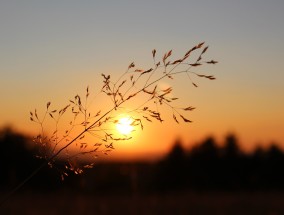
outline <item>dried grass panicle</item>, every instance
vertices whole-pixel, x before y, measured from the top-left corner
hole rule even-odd
[[[129,140],[132,136],[120,135],[111,128],[118,123],[118,116],[121,112],[125,111],[131,116],[132,122],[131,126],[143,128],[145,122],[153,122],[153,120],[163,122],[162,115],[158,107],[162,105],[167,106],[172,113],[173,119],[176,123],[184,122],[187,123],[193,122],[186,115],[188,111],[192,111],[196,108],[191,106],[185,107],[177,107],[174,103],[180,98],[172,96],[173,87],[163,89],[159,89],[158,84],[165,79],[174,79],[176,75],[184,74],[188,77],[190,82],[193,86],[197,87],[197,84],[193,82],[192,76],[214,80],[214,75],[200,74],[192,71],[195,67],[199,67],[205,64],[217,64],[216,60],[203,60],[204,54],[208,51],[208,46],[203,48],[205,43],[203,41],[187,51],[181,58],[171,60],[173,51],[171,50],[165,53],[160,61],[157,61],[157,51],[153,49],[152,54],[153,62],[153,66],[145,70],[136,67],[134,62],[130,63],[126,70],[115,82],[110,75],[102,74],[103,82],[100,94],[103,94],[111,100],[112,105],[104,112],[97,110],[90,106],[89,100],[93,93],[87,86],[84,98],[77,94],[73,99],[70,99],[68,104],[61,109],[51,109],[51,102],[46,103],[46,110],[42,118],[39,117],[36,109],[30,112],[30,120],[39,125],[40,129],[39,135],[34,138],[34,142],[40,146],[40,153],[39,157],[47,160],[47,163],[54,167],[57,161],[64,158],[66,161],[65,169],[60,170],[62,180],[72,172],[76,174],[82,173],[84,169],[92,168],[94,164],[90,158],[95,158],[100,154],[109,154],[114,148],[116,142]],[[45,123],[49,120],[53,121],[55,126],[54,130],[50,136],[44,129]],[[68,127],[64,127],[62,132],[60,129],[59,122],[68,112],[69,122]],[[124,107],[132,107],[131,102],[138,104],[134,101],[139,95],[143,102],[130,110]],[[79,162],[82,157],[88,157],[89,163],[85,163]],[[196,55],[198,56],[194,61],[193,56]],[[194,55],[191,53],[200,51]],[[77,148],[74,152],[74,147]]]

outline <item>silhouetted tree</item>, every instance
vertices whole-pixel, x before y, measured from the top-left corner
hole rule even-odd
[[[194,189],[207,189],[215,185],[219,184],[220,167],[220,161],[219,156],[220,152],[219,148],[216,143],[215,139],[212,137],[208,137],[200,144],[192,148],[189,155],[188,164],[188,168],[190,173],[188,177],[189,186]]]
[[[185,158],[186,154],[184,149],[180,140],[179,139],[174,143],[172,148],[166,157],[166,159],[168,162],[175,163],[179,165],[183,163],[185,160]]]
[[[190,153],[190,156],[195,159],[201,159],[201,160],[206,162],[207,161],[214,160],[218,157],[219,151],[218,153],[218,148],[214,138],[212,137],[208,137],[205,141],[201,143],[201,144],[194,147],[193,148]]]
[[[223,155],[228,158],[235,158],[241,154],[241,150],[240,150],[236,136],[232,134],[230,134],[226,136],[225,144],[223,150]]]
[[[225,139],[225,143],[222,149],[222,173],[223,171],[222,179],[222,183],[224,188],[229,189],[240,189],[240,185],[246,183],[245,180],[246,182],[245,176],[246,176],[248,172],[248,168],[245,154],[240,150],[238,140],[234,134],[228,134]]]
[[[166,190],[179,189],[185,185],[186,180],[185,176],[187,171],[186,166],[186,154],[184,149],[180,140],[178,138],[174,144],[172,148],[165,158],[159,163],[158,168],[157,188],[159,189]]]

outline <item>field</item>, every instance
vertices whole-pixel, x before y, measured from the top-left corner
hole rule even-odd
[[[75,214],[90,215],[96,214],[101,215],[124,214],[135,215],[168,214],[183,215],[183,214],[198,215],[280,215],[284,214],[284,193],[272,192],[204,192],[153,194],[135,195],[117,194],[105,195],[83,194],[68,191],[68,192],[59,191],[52,193],[34,193],[30,192],[20,193],[14,196],[0,209],[0,214],[6,215],[35,215],[39,214],[46,215],[57,215],[66,214],[71,215]]]

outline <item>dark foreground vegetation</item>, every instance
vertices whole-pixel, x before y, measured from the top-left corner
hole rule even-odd
[[[174,144],[172,150],[161,160],[154,163],[99,163],[82,175],[71,175],[62,182],[57,168],[44,168],[34,177],[0,209],[0,214],[146,214],[284,214],[284,174],[283,170],[284,162],[284,154],[276,144],[272,145],[267,149],[256,148],[252,153],[248,154],[240,150],[237,139],[234,135],[228,135],[225,140],[225,144],[221,146],[215,142],[214,138],[208,138],[188,151],[184,149],[179,141]],[[0,197],[19,183],[43,162],[33,157],[36,149],[29,144],[29,139],[22,135],[13,132],[9,129],[5,129],[0,132],[0,146],[1,150],[0,163],[1,172],[0,183]]]

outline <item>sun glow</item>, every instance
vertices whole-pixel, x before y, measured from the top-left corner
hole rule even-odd
[[[122,134],[124,135],[128,135],[129,134],[133,131],[134,127],[132,126],[133,120],[129,117],[124,117],[119,119],[117,124],[116,125],[117,130]]]

